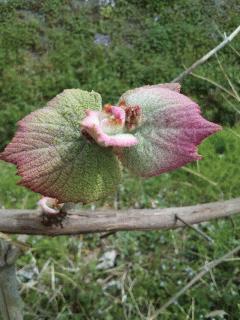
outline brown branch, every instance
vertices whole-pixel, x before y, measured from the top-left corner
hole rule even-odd
[[[23,320],[22,309],[23,305],[19,294],[17,289],[18,285],[16,276],[15,263],[16,260],[20,254],[20,250],[9,242],[0,239],[0,313],[2,316],[3,320]]]
[[[30,210],[0,210],[0,232],[15,234],[23,234],[46,235],[54,236],[57,235],[69,235],[99,232],[107,232],[125,230],[152,230],[176,228],[185,226],[186,223],[191,224],[196,224],[214,219],[227,217],[240,212],[240,198],[230,200],[210,203],[193,206],[161,209],[142,209],[116,210],[106,210],[100,209],[95,211],[87,210],[76,212],[70,211],[62,222],[62,226],[47,226],[42,223],[42,216],[39,212]],[[185,223],[176,218],[176,215],[182,219]]]
[[[194,63],[187,69],[184,71],[177,77],[173,80],[170,82],[179,82],[185,77],[189,74],[196,68],[200,65],[207,61],[207,60],[215,54],[226,45],[232,41],[235,36],[240,32],[240,26],[238,26],[229,36],[225,37],[225,38],[221,43],[206,54]]]

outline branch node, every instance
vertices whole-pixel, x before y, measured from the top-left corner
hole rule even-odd
[[[48,227],[50,227],[54,226],[64,228],[63,223],[63,222],[66,218],[67,214],[67,212],[61,211],[59,211],[59,213],[54,215],[50,215],[48,214],[42,213],[41,218],[42,216],[42,224]]]
[[[177,214],[175,214],[175,219],[176,219],[182,222],[182,223],[196,232],[203,238],[209,242],[211,244],[215,243],[214,242],[214,240],[201,230],[196,227],[192,225],[187,222]]]
[[[18,210],[4,209],[0,209],[0,232],[8,234],[27,234],[56,236],[59,235],[71,235],[91,233],[125,231],[148,230],[173,229],[180,227],[187,226],[194,229],[193,225],[212,220],[232,216],[240,213],[240,197],[234,199],[203,204],[192,206],[168,208],[146,209],[140,209],[118,210],[110,209],[106,210],[100,209],[93,211],[89,209],[84,209],[76,211],[68,209],[59,215],[49,217],[45,215],[40,216],[38,210],[28,210],[24,209]],[[197,229],[197,232],[205,235],[201,235],[210,242],[213,242],[211,238],[204,234],[201,230]],[[59,227],[51,227],[52,226],[61,226]]]

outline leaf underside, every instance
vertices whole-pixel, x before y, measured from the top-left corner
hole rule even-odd
[[[123,165],[135,174],[145,177],[155,176],[167,171],[180,167],[192,161],[202,158],[197,152],[197,146],[202,140],[220,129],[220,126],[206,120],[201,116],[199,106],[187,97],[179,93],[180,86],[173,86],[165,85],[160,85],[146,86],[132,90],[127,91],[119,100],[127,106],[140,106],[142,111],[142,123],[133,133],[138,140],[138,144],[128,149],[122,149],[120,156]]]
[[[120,170],[118,161],[110,148],[103,148],[89,141],[81,134],[80,127],[80,122],[85,115],[85,109],[100,110],[102,106],[101,97],[97,92],[89,92],[78,89],[63,90],[64,91],[49,102],[46,107],[38,110],[32,113],[19,122],[19,127],[15,136],[11,142],[0,156],[1,159],[16,164],[18,169],[18,173],[22,178],[19,183],[45,196],[56,198],[61,202],[80,202],[87,203],[104,197],[113,191],[119,182],[120,176]]]

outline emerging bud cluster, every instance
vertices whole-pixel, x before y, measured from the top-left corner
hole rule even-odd
[[[137,139],[131,134],[128,133],[128,124],[130,123],[125,121],[135,117],[133,113],[129,118],[129,112],[126,112],[122,107],[114,106],[108,104],[104,106],[102,111],[96,111],[86,110],[86,117],[80,122],[81,129],[84,134],[86,133],[97,143],[101,146],[106,147],[130,147],[138,143]]]
[[[102,100],[100,95],[94,91],[90,92],[78,89],[65,90],[50,101],[46,107],[33,112],[18,123],[19,127],[14,138],[0,155],[0,159],[16,164],[21,180],[21,184],[44,196],[40,203],[41,207],[48,213],[54,214],[60,210],[59,203],[72,202],[88,203],[103,198],[116,189],[121,177],[121,164],[135,175],[146,177],[156,176],[164,172],[178,168],[190,162],[201,159],[197,151],[197,147],[205,138],[221,129],[221,127],[204,119],[201,115],[199,106],[193,101],[180,93],[180,85],[173,83],[146,86],[127,91],[121,96],[117,106],[109,104],[102,106]],[[49,198],[58,199],[53,201]]]

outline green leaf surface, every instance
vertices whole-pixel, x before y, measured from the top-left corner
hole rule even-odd
[[[93,110],[100,110],[102,106],[101,96],[97,93],[92,91],[91,93],[78,89],[63,90],[64,91],[49,102],[47,106],[32,113],[19,122],[19,128],[14,138],[1,155],[3,160],[16,164],[18,168],[18,174],[22,176],[21,184],[45,196],[56,198],[61,202],[80,202],[87,203],[96,200],[105,196],[114,190],[115,186],[119,183],[120,175],[119,163],[115,156],[110,148],[102,148],[82,135],[80,129],[80,122],[85,115],[85,110],[90,108]]]
[[[146,86],[127,91],[120,99],[120,103],[128,107],[140,106],[142,114],[142,120],[139,126],[135,130],[131,132],[138,140],[138,144],[130,148],[122,149],[120,158],[123,164],[132,172],[137,175],[145,177],[155,176],[160,174],[180,167],[191,162],[202,158],[197,152],[197,147],[203,139],[221,129],[219,126],[206,120],[201,116],[199,106],[186,96],[179,93],[180,85],[176,84],[161,84],[159,85]]]

